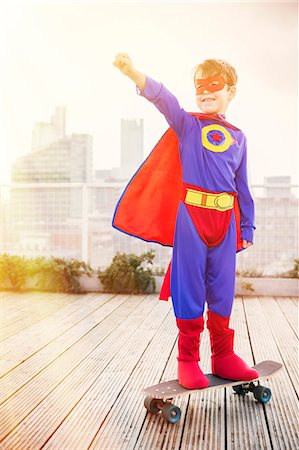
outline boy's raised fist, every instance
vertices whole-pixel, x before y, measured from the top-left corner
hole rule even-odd
[[[133,71],[134,69],[132,61],[127,53],[118,53],[115,57],[115,62],[114,60],[113,65],[117,67],[122,73],[126,75],[130,75]]]

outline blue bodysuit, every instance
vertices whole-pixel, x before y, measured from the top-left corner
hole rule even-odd
[[[254,202],[248,186],[247,173],[247,157],[246,138],[241,130],[223,125],[214,119],[212,114],[209,118],[200,119],[181,108],[175,96],[162,84],[147,76],[144,90],[137,89],[138,94],[152,102],[164,116],[178,138],[183,181],[188,196],[180,201],[176,220],[170,280],[171,286],[171,294],[175,316],[181,319],[194,319],[202,316],[206,300],[210,310],[224,317],[230,316],[234,297],[236,262],[236,218],[229,199],[227,208],[220,203],[218,209],[193,203],[193,196],[197,199],[200,191],[202,200],[206,192],[214,195],[228,193],[233,202],[234,196],[238,196],[241,216],[241,238],[253,243],[254,221]],[[224,118],[223,114],[214,117]]]

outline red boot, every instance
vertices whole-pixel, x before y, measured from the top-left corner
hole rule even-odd
[[[208,309],[207,316],[208,316],[207,327],[210,333],[211,348],[212,354],[212,373],[222,378],[233,380],[250,380],[260,377],[257,371],[251,368],[238,356],[233,352],[234,344],[234,330],[229,328],[228,328],[230,317],[223,317],[209,310]]]
[[[186,320],[177,318],[176,322],[179,329],[178,346],[179,353],[178,356],[178,379],[180,384],[184,387],[190,389],[198,389],[206,387],[209,385],[209,381],[203,373],[198,365],[199,357],[200,333],[203,331],[204,325],[203,316],[199,318]]]

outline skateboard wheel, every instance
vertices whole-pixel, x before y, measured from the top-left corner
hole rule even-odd
[[[271,397],[271,391],[269,388],[262,386],[256,386],[253,391],[254,396],[257,401],[261,403],[268,403]]]
[[[153,414],[157,414],[160,410],[160,409],[158,406],[158,405],[161,401],[158,399],[153,398],[149,396],[147,396],[144,401],[144,405],[147,410],[151,413]]]
[[[178,406],[171,404],[166,403],[162,408],[162,415],[165,420],[171,423],[176,423],[180,420],[181,414],[181,410]]]
[[[236,385],[238,386],[233,386],[233,390],[239,395],[245,396],[247,392],[243,387],[243,385]]]

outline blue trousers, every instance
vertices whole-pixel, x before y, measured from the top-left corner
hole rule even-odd
[[[197,231],[185,205],[181,200],[178,210],[174,240],[170,281],[172,301],[176,318],[183,319],[194,319],[202,316],[206,300],[210,310],[224,317],[230,317],[234,300],[236,265],[236,223],[233,209],[230,222],[226,235],[220,244],[209,248],[203,241]]]

